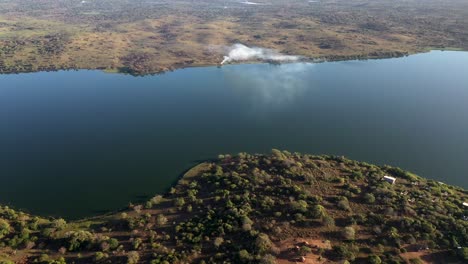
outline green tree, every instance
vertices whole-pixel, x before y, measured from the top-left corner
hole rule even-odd
[[[72,251],[80,249],[88,246],[92,243],[94,242],[95,236],[91,233],[87,231],[79,230],[81,231],[71,231],[67,234],[69,245],[69,250]]]

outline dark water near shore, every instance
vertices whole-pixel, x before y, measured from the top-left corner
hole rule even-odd
[[[287,64],[279,66],[260,64],[185,69],[157,76],[137,77],[92,71],[38,73],[0,76],[0,202],[35,213],[58,215],[72,218],[93,215],[103,210],[115,210],[123,207],[130,201],[165,191],[182,172],[200,160],[214,158],[220,153],[267,152],[273,148],[317,154],[334,154],[372,163],[399,166],[425,177],[468,188],[468,52],[435,52],[394,59],[339,62],[316,64]]]

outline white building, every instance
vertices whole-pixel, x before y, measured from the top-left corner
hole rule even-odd
[[[395,184],[396,180],[396,178],[389,176],[384,176],[383,179],[384,180],[392,184]]]

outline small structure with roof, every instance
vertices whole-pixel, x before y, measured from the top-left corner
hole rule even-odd
[[[384,176],[383,179],[384,180],[390,183],[391,184],[395,184],[396,180],[396,178],[389,176]]]

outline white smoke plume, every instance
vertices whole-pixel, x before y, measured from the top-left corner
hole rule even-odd
[[[235,61],[261,60],[280,62],[289,62],[301,60],[301,56],[294,56],[281,54],[276,51],[270,49],[266,49],[258,47],[248,47],[242,44],[235,44],[227,48],[228,55],[224,56],[224,60],[220,63],[223,64]]]
[[[265,5],[263,3],[259,3],[248,1],[239,2],[242,4],[251,5]]]

